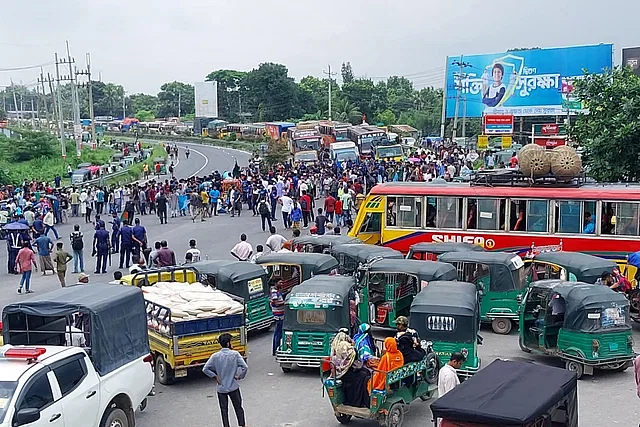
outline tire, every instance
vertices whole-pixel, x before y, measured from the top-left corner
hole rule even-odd
[[[426,355],[427,362],[427,366],[429,370],[425,379],[429,384],[437,384],[439,371],[439,361],[438,356],[434,353],[430,353]]]
[[[100,426],[103,427],[129,427],[129,421],[126,414],[122,409],[115,407],[107,409],[103,417]]]
[[[582,364],[578,362],[571,360],[567,360],[565,363],[565,368],[571,372],[575,372],[578,380],[582,378],[584,372],[584,368]]]
[[[284,373],[288,373],[292,371],[292,367],[291,366],[281,365],[281,369]]]
[[[173,383],[175,378],[174,376],[175,374],[174,370],[165,362],[164,357],[159,353],[156,357],[155,366],[155,371],[156,379],[160,384],[165,385],[169,385]]]
[[[492,328],[495,333],[503,335],[508,335],[512,328],[512,322],[510,319],[500,318],[494,318],[491,323]]]
[[[522,336],[519,336],[518,340],[519,346],[522,351],[526,353],[531,353],[531,349],[525,346],[522,340]]]
[[[386,427],[401,427],[404,420],[404,404],[400,402],[397,402],[390,407],[386,420]]]
[[[352,417],[353,416],[349,415],[339,414],[341,415],[336,415],[336,419],[342,424],[347,424],[351,421]]]
[[[431,397],[425,396],[419,396],[419,399],[424,402],[431,400]]]

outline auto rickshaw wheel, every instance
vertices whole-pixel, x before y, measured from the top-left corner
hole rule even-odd
[[[427,374],[426,379],[427,383],[432,384],[432,385],[437,383],[439,371],[439,361],[438,356],[434,353],[428,353],[426,356]]]
[[[512,323],[510,319],[500,318],[493,319],[491,324],[492,328],[495,333],[505,335],[509,334],[512,328]]]
[[[572,372],[575,372],[578,380],[582,378],[584,372],[584,368],[582,364],[578,362],[571,360],[566,360],[565,365],[566,369]]]
[[[399,427],[402,425],[404,418],[404,404],[400,402],[396,402],[398,403],[393,404],[389,410],[386,421],[386,427]]]
[[[158,354],[156,358],[155,366],[155,370],[156,378],[160,384],[165,385],[169,385],[173,383],[175,374],[173,369],[166,362],[162,354]]]
[[[281,369],[284,373],[288,373],[292,371],[292,366],[290,365],[280,365]]]
[[[336,419],[342,424],[346,424],[350,422],[352,418],[352,416],[351,415],[339,414],[340,415],[336,415]]]

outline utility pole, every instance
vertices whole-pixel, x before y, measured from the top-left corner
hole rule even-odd
[[[54,122],[58,122],[57,118],[59,113],[57,109],[56,94],[54,90],[53,85],[54,80],[51,76],[49,72],[47,75],[47,79],[50,91],[50,94],[52,98],[52,102],[53,118]]]
[[[126,109],[125,94],[124,87],[123,89],[122,103],[123,113],[123,121],[126,117]]]
[[[459,108],[462,87],[462,81],[465,77],[463,70],[467,67],[471,67],[471,64],[462,61],[463,57],[462,55],[459,60],[453,61],[451,65],[459,66],[459,72],[457,73],[456,90],[457,90],[455,108],[454,118],[454,122],[452,134],[452,139],[455,139],[457,135],[457,128]],[[466,94],[465,96],[465,105],[466,103]],[[465,112],[466,110],[466,104],[465,106]]]
[[[465,92],[463,102],[463,113],[462,132],[462,138],[466,138],[466,123],[467,103],[467,95]],[[466,145],[466,140],[465,141],[465,147]]]
[[[49,113],[46,100],[46,92],[44,84],[45,81],[42,67],[41,66],[41,71],[39,81],[41,83],[42,95],[42,99],[45,113],[46,121],[50,120]]]
[[[59,66],[61,63],[56,52],[55,56],[56,74],[56,80],[57,84],[56,88],[58,111],[59,127],[59,131],[61,146],[61,154],[64,160],[66,158],[66,144],[64,132],[64,128],[63,113],[61,91],[61,78],[59,70]]]
[[[69,44],[67,40],[66,44],[67,54],[67,59],[61,59],[56,61],[57,65],[68,65],[70,74],[61,80],[69,81],[71,85],[72,104],[73,122],[73,132],[76,143],[76,153],[77,157],[81,157],[82,139],[82,127],[80,121],[80,108],[75,76],[73,68],[75,61],[70,55]],[[62,111],[62,107],[60,102],[60,111]]]
[[[328,118],[330,122],[332,119],[332,76],[336,75],[338,73],[332,73],[331,70],[331,66],[329,63],[328,67],[328,71],[323,71],[323,73],[328,75],[329,79],[328,96]]]
[[[86,75],[88,79],[87,85],[88,93],[89,112],[91,123],[91,138],[92,148],[94,151],[97,147],[97,138],[95,126],[94,108],[92,92],[91,65],[90,55],[88,52],[86,55],[86,61],[87,67],[86,71],[76,71],[76,75]]]
[[[181,92],[178,92],[178,119],[180,122],[181,114]]]
[[[21,127],[22,126],[20,118],[21,118],[21,114],[18,113],[17,96],[16,98],[15,88],[12,78],[11,81],[11,86],[13,95],[14,105],[14,110],[16,114],[16,119],[17,117],[19,127]]]

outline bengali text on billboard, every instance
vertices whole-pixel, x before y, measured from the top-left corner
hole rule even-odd
[[[635,74],[640,76],[640,47],[635,47],[631,48],[626,48],[622,49],[622,59],[623,65],[628,66],[633,70]]]
[[[466,102],[466,117],[481,117],[485,114],[512,115],[517,116],[556,115],[567,114],[567,109],[574,113],[582,110],[581,104],[572,97],[571,92],[573,79],[581,77],[585,69],[593,74],[613,66],[613,46],[608,44],[546,49],[535,49],[494,54],[454,56],[448,58],[446,86],[447,95],[446,112],[447,118],[454,117],[456,100],[460,88],[459,111],[463,111],[461,103]],[[467,65],[460,69],[458,62]]]

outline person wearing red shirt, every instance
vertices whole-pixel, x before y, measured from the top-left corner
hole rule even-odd
[[[332,195],[328,195],[325,199],[324,207],[326,217],[328,221],[333,222],[333,220],[335,209],[336,200]]]
[[[335,226],[339,226],[343,225],[343,204],[341,200],[337,198],[335,205],[335,218],[336,216],[335,222]]]
[[[300,198],[300,204],[303,216],[303,224],[304,228],[307,228],[311,218],[312,203],[311,198],[308,194],[306,190],[303,190],[302,195]]]

